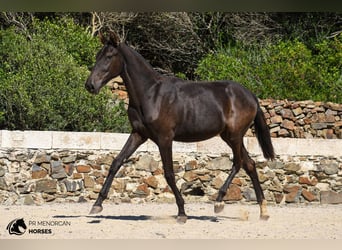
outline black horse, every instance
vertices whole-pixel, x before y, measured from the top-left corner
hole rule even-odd
[[[178,209],[178,221],[185,223],[187,218],[184,208],[184,201],[179,190],[176,186],[172,163],[172,141],[193,142],[207,139],[219,135],[233,150],[233,166],[230,174],[224,184],[220,189],[215,204],[215,212],[221,212],[224,207],[223,198],[230,184],[234,177],[242,167],[251,178],[258,202],[260,206],[260,218],[267,220],[269,216],[266,209],[266,201],[258,177],[254,161],[249,156],[243,142],[243,137],[250,126],[254,123],[256,134],[265,158],[272,160],[275,156],[268,127],[257,99],[251,92],[239,84],[232,81],[198,82],[185,81],[177,78],[164,76],[155,71],[151,66],[141,55],[124,43],[120,43],[118,37],[115,33],[111,32],[108,39],[101,34],[100,36],[103,46],[96,56],[96,62],[85,85],[86,89],[93,94],[99,93],[101,87],[113,78],[119,75],[122,77],[127,89],[129,98],[128,115],[132,128],[132,132],[122,150],[112,163],[106,180],[90,213],[98,213],[102,211],[102,201],[106,199],[114,177],[124,161],[129,158],[138,147],[148,139],[156,143],[159,149],[163,165],[165,177],[175,196]]]

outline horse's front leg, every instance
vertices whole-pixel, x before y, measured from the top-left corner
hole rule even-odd
[[[174,194],[178,208],[178,212],[177,221],[180,223],[185,223],[187,219],[187,217],[184,208],[184,201],[179,190],[178,189],[176,185],[175,179],[175,175],[173,170],[172,153],[172,141],[168,143],[166,144],[168,145],[159,145],[159,148],[163,165],[165,177],[167,182]]]
[[[127,160],[135,151],[140,145],[146,141],[146,139],[142,137],[137,133],[132,133],[129,137],[123,148],[116,158],[113,161],[109,170],[108,176],[107,176],[104,184],[102,187],[98,197],[90,212],[90,214],[94,214],[99,213],[102,211],[102,202],[106,199],[112,183],[115,175],[125,160]]]

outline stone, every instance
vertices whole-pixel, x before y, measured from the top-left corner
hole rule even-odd
[[[82,182],[82,180],[72,180],[64,179],[62,183],[64,183],[68,192],[74,192],[79,190],[83,187]]]
[[[291,109],[282,109],[280,112],[281,115],[283,119],[288,119],[292,120],[293,118],[294,117],[292,112]]]
[[[32,170],[31,178],[34,179],[41,179],[46,177],[48,173],[47,172],[44,168],[40,168],[39,170]]]
[[[4,177],[0,177],[0,190],[7,190],[8,188],[7,184]]]
[[[144,184],[139,185],[134,192],[134,194],[138,196],[139,197],[145,197],[149,195],[150,193],[150,189],[149,191],[148,186],[146,183],[142,183]]]
[[[284,168],[286,171],[286,172],[290,173],[294,173],[300,170],[301,168],[299,164],[292,162],[288,163],[286,163],[284,167]]]
[[[190,182],[196,180],[198,177],[199,176],[192,171],[188,171],[184,173],[183,178],[184,179],[188,182]]]
[[[192,160],[188,162],[187,162],[185,166],[185,170],[188,171],[192,170],[197,169],[198,165],[197,161],[196,160]]]
[[[282,123],[283,119],[282,120],[282,116],[278,115],[271,117],[270,121],[272,122],[270,123],[280,123],[278,124]]]
[[[302,108],[300,107],[298,107],[292,110],[292,111],[295,117],[296,115],[296,117],[302,114],[303,112]]]
[[[274,197],[277,204],[279,204],[283,201],[284,197],[284,194],[280,193],[274,193]]]
[[[324,129],[328,127],[328,124],[324,122],[320,122],[318,123],[312,123],[311,126],[313,129],[318,130]]]
[[[278,132],[278,135],[281,137],[286,137],[290,136],[290,132],[289,134],[288,130],[284,129],[280,129]]]
[[[76,169],[78,173],[87,173],[91,172],[92,169],[91,166],[87,165],[79,165],[75,167],[77,168]]]
[[[57,182],[58,181],[54,180],[47,179],[37,180],[36,185],[35,192],[41,192],[53,194],[57,192]]]
[[[210,170],[231,170],[232,166],[232,161],[227,157],[219,157],[214,159],[213,159],[207,163],[207,168]]]
[[[75,153],[74,155],[70,155],[62,158],[62,162],[65,163],[71,163],[76,161],[77,156]]]
[[[227,192],[223,199],[225,201],[238,201],[242,199],[242,197],[243,199],[241,190],[238,185],[232,184],[229,187]]]
[[[46,154],[46,152],[39,152],[36,156],[34,162],[35,163],[37,164],[46,163],[50,162],[51,158],[51,157]]]
[[[288,203],[296,203],[298,202],[301,191],[301,186],[293,185],[288,185],[284,186],[285,197],[285,201]]]
[[[150,187],[154,188],[155,190],[158,186],[158,181],[156,177],[155,176],[151,176],[149,177],[144,179],[144,183],[145,183]]]
[[[159,165],[159,162],[155,160],[154,159],[151,155],[145,155],[147,154],[140,156],[139,160],[135,163],[135,166],[136,170],[142,170],[150,172],[152,172],[156,171]]]
[[[305,189],[302,190],[302,195],[307,201],[311,202],[315,200],[316,200],[316,196],[311,192]]]
[[[74,165],[72,164],[65,164],[64,167],[65,171],[69,177],[70,176],[73,174],[74,169]]]
[[[282,127],[289,130],[294,130],[295,126],[294,122],[287,119],[286,119],[281,123],[281,127]]]
[[[11,164],[9,164],[8,168],[8,172],[11,173],[19,173],[20,171],[20,163],[16,161],[15,162],[11,162]]]
[[[320,195],[321,204],[341,204],[342,202],[342,192],[336,193],[338,192],[330,191],[322,191],[321,190]]]
[[[65,170],[61,161],[51,161],[51,177],[55,179],[62,179],[67,177]]]
[[[318,182],[317,178],[316,177],[312,177],[310,180],[309,176],[300,176],[298,180],[299,184],[304,184],[312,186],[315,186]]]
[[[4,167],[0,166],[0,177],[3,177],[5,175],[6,171],[6,169]]]
[[[329,163],[323,167],[323,170],[325,174],[330,175],[337,174],[339,170],[339,167],[337,163],[336,162],[332,162],[330,163]]]
[[[95,182],[93,178],[86,174],[85,173],[84,180],[84,187],[87,188],[94,188],[95,184]]]
[[[112,186],[114,189],[116,191],[120,193],[123,193],[125,189],[125,180],[121,178],[115,178],[112,184]]]
[[[34,200],[30,194],[26,195],[25,195],[23,203],[23,205],[31,205],[35,204]]]
[[[246,188],[243,192],[243,196],[246,200],[247,201],[256,201],[257,199],[256,200],[256,195],[254,189],[250,188]]]
[[[216,189],[220,189],[224,183],[224,182],[221,177],[217,176],[218,177],[215,177],[211,183],[212,186]]]

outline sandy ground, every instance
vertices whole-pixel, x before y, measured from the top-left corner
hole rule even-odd
[[[179,225],[176,221],[177,208],[175,204],[146,203],[142,204],[129,204],[125,203],[119,204],[104,203],[104,209],[100,215],[87,215],[92,205],[91,203],[70,203],[64,204],[56,203],[40,206],[0,206],[0,239],[140,239],[266,239],[342,239],[342,205],[269,205],[268,210],[271,217],[267,222],[259,220],[259,205],[226,204],[224,211],[218,215],[214,214],[213,204],[205,203],[198,203],[186,204],[186,211],[189,217],[187,223]],[[6,228],[9,223],[16,218],[23,218],[27,227],[23,235],[10,235]]]

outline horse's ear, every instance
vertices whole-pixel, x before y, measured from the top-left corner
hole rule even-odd
[[[103,45],[105,45],[107,43],[107,39],[106,39],[101,31],[100,30],[98,35],[100,40]]]
[[[119,37],[115,32],[111,31],[109,33],[110,36],[109,39],[112,44],[116,47],[118,46],[120,42],[120,38]]]

